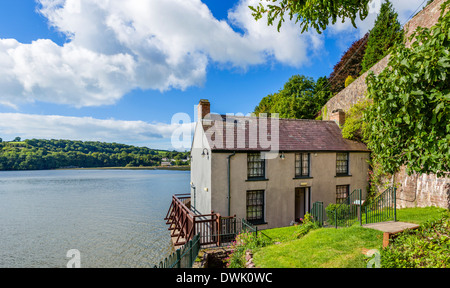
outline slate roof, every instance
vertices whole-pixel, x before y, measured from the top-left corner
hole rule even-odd
[[[365,144],[343,138],[340,127],[333,121],[304,120],[294,119],[279,119],[277,124],[277,119],[254,117],[248,117],[217,115],[211,114],[209,119],[203,119],[203,125],[209,144],[213,151],[267,151],[271,150],[286,151],[358,151],[369,152]],[[278,129],[278,144],[276,143]]]

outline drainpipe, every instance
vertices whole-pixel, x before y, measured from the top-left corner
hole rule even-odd
[[[231,211],[230,213],[231,207],[230,201],[231,187],[231,157],[233,157],[236,153],[234,150],[233,154],[231,154],[227,156],[228,162],[228,216],[231,216]]]

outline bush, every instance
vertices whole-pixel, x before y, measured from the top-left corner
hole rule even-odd
[[[296,237],[299,238],[303,237],[305,235],[310,231],[314,229],[320,228],[319,224],[316,222],[312,221],[312,216],[308,213],[306,214],[305,214],[303,219],[302,220],[303,222],[300,226],[299,224],[299,228],[295,233]]]
[[[364,138],[365,124],[363,120],[363,115],[364,113],[371,103],[366,99],[361,100],[350,108],[346,115],[345,123],[342,132],[343,137],[350,140],[356,140],[354,141],[364,142]]]
[[[349,219],[348,220],[348,215],[352,215],[356,213],[350,213],[352,208],[352,205],[344,204],[346,203],[338,204],[330,203],[325,209],[326,214],[327,218],[327,223],[332,226],[336,225],[335,218],[336,220],[337,217],[338,221],[337,225],[340,226],[344,225]]]
[[[249,232],[244,232],[237,235],[236,239],[230,247],[233,251],[227,259],[226,257],[226,268],[245,268],[245,251],[261,247],[264,247],[272,243],[267,238],[260,235],[256,236],[255,233]]]
[[[347,87],[357,79],[354,78],[350,75],[346,78],[345,83],[345,87]]]
[[[425,223],[415,230],[408,230],[400,234],[393,243],[381,252],[381,266],[384,268],[450,268],[450,216],[447,212],[441,219]]]

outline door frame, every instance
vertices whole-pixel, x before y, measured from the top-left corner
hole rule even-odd
[[[303,186],[301,187],[295,187],[294,194],[294,219],[301,218],[303,218],[305,213],[310,213],[311,209],[311,187],[309,186]],[[297,217],[297,208],[297,204],[301,205],[302,201],[303,203],[303,208],[304,214]],[[303,197],[299,195],[300,199],[300,203],[297,203],[297,201],[296,197],[297,191],[303,194]],[[303,190],[303,193],[299,191]],[[299,209],[300,211],[298,212],[299,214],[301,210]]]

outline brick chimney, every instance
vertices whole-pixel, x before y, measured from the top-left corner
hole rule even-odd
[[[335,121],[341,128],[345,123],[345,112],[341,109],[336,109],[338,110],[333,110],[330,116],[330,120]]]
[[[209,113],[210,115],[210,103],[209,101],[205,99],[201,99],[198,106],[198,121],[200,121],[206,117]]]

